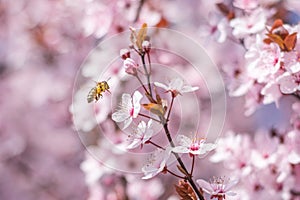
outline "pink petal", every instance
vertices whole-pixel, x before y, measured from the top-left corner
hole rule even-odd
[[[202,179],[200,179],[196,180],[196,181],[201,188],[206,192],[210,194],[212,194],[214,192],[212,186],[211,188],[211,184],[206,181]]]

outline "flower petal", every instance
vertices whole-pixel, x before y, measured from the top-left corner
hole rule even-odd
[[[131,123],[132,122],[132,118],[130,117],[124,121],[124,125],[123,129],[126,129]]]
[[[282,75],[282,76],[278,78],[278,82],[280,85],[280,89],[282,93],[286,94],[290,94],[296,91],[298,86],[298,85],[293,79],[292,75],[286,74]]]
[[[224,189],[226,191],[230,190],[232,187],[236,185],[239,181],[238,179],[233,179],[235,180],[230,180],[230,181],[226,186]]]
[[[136,118],[140,110],[141,105],[140,104],[140,100],[141,100],[143,96],[142,95],[139,91],[135,91],[133,95],[133,107],[134,109],[133,114],[133,118]]]
[[[127,147],[127,149],[133,149],[137,147],[141,144],[141,140],[137,139],[135,139],[131,142],[133,143],[130,143]]]
[[[178,93],[179,91],[180,93],[183,86],[183,82],[184,83],[182,79],[179,78],[175,78],[174,80],[173,78],[169,85],[169,89],[170,88],[173,90],[174,89],[178,91]]]
[[[121,122],[125,120],[129,117],[129,114],[124,112],[121,110],[118,111],[112,114],[112,117],[113,121],[117,122]]]
[[[172,150],[173,152],[178,153],[189,153],[189,149],[187,147],[181,146],[177,146],[178,147],[174,147]]]
[[[158,87],[162,88],[166,90],[169,90],[168,86],[167,86],[164,84],[158,82],[154,82],[154,85]]]
[[[196,180],[196,181],[201,188],[207,193],[212,194],[214,192],[212,186],[211,188],[211,184],[206,181],[202,179],[200,179]]]
[[[199,89],[199,87],[194,87],[186,85],[184,86],[183,86],[180,92],[181,93],[186,93],[195,91]]]
[[[192,140],[188,137],[184,135],[178,135],[176,139],[176,141],[177,141],[179,145],[186,147],[190,147],[190,146],[192,142]]]

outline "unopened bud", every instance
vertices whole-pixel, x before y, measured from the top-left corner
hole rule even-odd
[[[123,65],[125,69],[125,72],[132,75],[136,75],[137,74],[137,70],[138,66],[133,59],[130,58],[126,58],[126,61],[125,59]]]
[[[149,53],[151,48],[151,44],[150,41],[146,40],[144,40],[142,44],[142,46],[143,50],[147,53]]]
[[[127,49],[121,49],[120,52],[120,56],[123,60],[127,60],[125,59],[130,58],[130,51]]]

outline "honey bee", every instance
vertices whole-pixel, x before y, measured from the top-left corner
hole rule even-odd
[[[89,92],[87,96],[87,99],[88,103],[91,103],[94,99],[96,103],[99,99],[99,98],[103,96],[102,93],[106,91],[108,91],[110,94],[109,88],[110,90],[110,88],[107,82],[109,79],[106,81],[96,82],[96,86],[92,88]]]

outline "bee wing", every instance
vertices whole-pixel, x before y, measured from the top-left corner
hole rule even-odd
[[[91,89],[88,94],[87,99],[88,103],[90,103],[95,99],[96,93],[96,88],[95,87]]]

